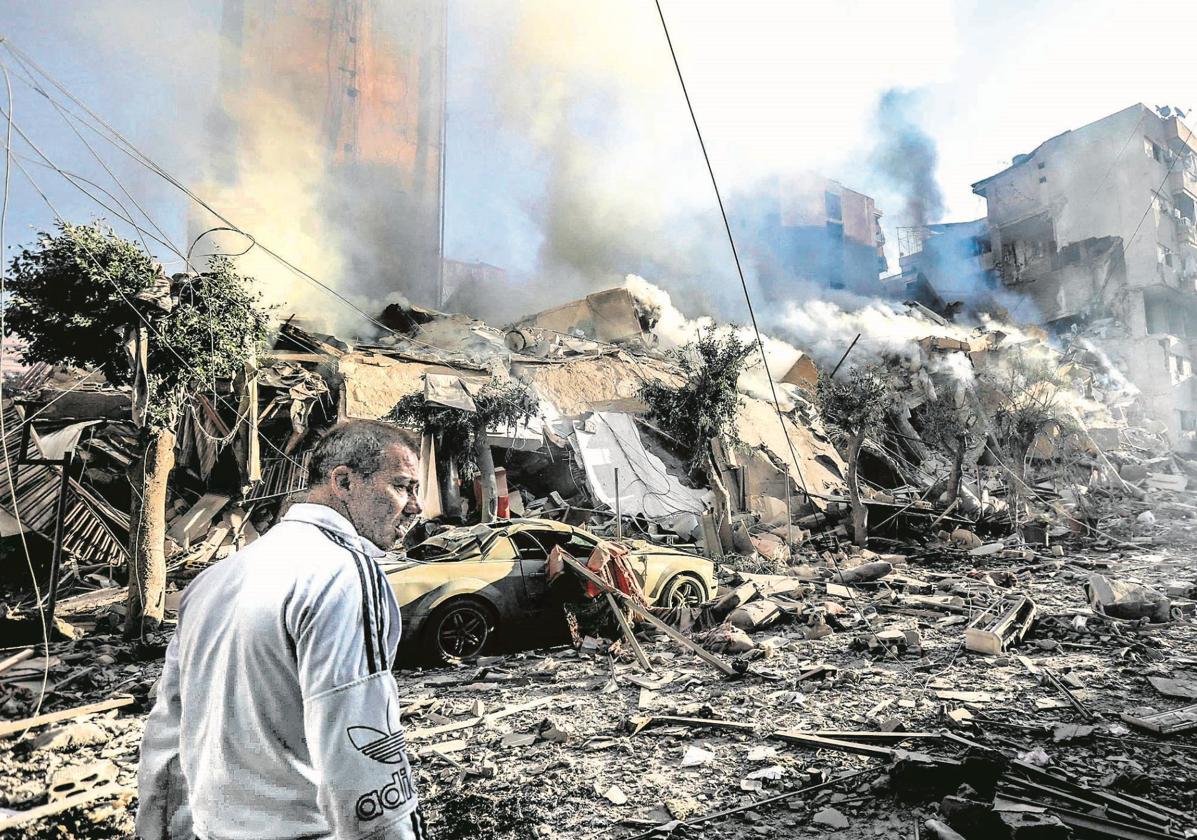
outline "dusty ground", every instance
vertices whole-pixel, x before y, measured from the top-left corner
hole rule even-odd
[[[399,687],[409,712],[405,720],[430,828],[437,838],[631,838],[659,824],[740,806],[850,770],[867,771],[850,782],[738,813],[673,836],[914,838],[914,824],[936,814],[937,800],[906,802],[908,791],[891,790],[882,760],[788,744],[768,737],[778,729],[870,730],[899,724],[911,732],[955,731],[1014,756],[1041,749],[1049,763],[1084,784],[1143,796],[1184,812],[1197,828],[1197,734],[1164,738],[1124,727],[1118,713],[1175,708],[1194,701],[1161,695],[1147,680],[1150,675],[1197,681],[1197,635],[1192,614],[1162,626],[1113,621],[1090,613],[1081,585],[1092,570],[1153,585],[1196,578],[1194,526],[1184,521],[1154,530],[1157,543],[1136,548],[1116,543],[1071,545],[1065,558],[978,558],[978,572],[1014,572],[1014,586],[1035,598],[1043,615],[1034,634],[1009,656],[986,657],[961,650],[961,625],[945,613],[914,616],[882,612],[882,625],[919,627],[924,652],[875,657],[854,648],[863,631],[845,630],[811,641],[797,627],[773,626],[753,636],[759,647],[745,676],[727,679],[662,636],[644,643],[657,673],[646,676],[634,663],[586,656],[566,648],[493,657],[467,667],[399,672]],[[112,761],[119,783],[134,786],[139,736],[158,660],[141,661],[114,637],[98,636],[56,648],[45,712],[132,692],[140,704],[94,717],[77,737],[94,745],[34,744],[50,727],[0,741],[0,807],[25,809],[44,802],[51,773],[63,766]],[[6,835],[18,837],[128,837],[135,800],[75,810]],[[939,580],[940,592],[979,593],[993,585],[968,576],[972,562],[917,557],[913,551],[903,574]],[[633,736],[627,733],[629,717],[655,714],[715,718],[751,724],[750,732],[732,732],[677,725],[652,726]],[[1051,668],[1096,716],[1092,733],[1073,739],[1059,726],[1086,722],[1058,691],[1027,667]],[[0,709],[7,720],[27,714],[30,694],[0,681]],[[876,584],[856,586],[854,599],[840,600],[849,613],[890,597]],[[445,727],[541,700],[537,707],[455,730]],[[921,743],[918,749],[951,755],[960,750],[950,743]],[[842,814],[848,826],[837,829],[812,819],[833,820],[828,807]],[[945,715],[962,708],[974,719],[959,724]],[[800,680],[803,672],[828,665],[824,675]],[[952,692],[978,692],[964,701],[940,695]]]

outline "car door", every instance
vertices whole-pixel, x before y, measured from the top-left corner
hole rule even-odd
[[[598,541],[577,531],[548,529],[528,529],[519,532],[521,541],[529,547],[525,550],[517,539],[516,544],[519,549],[529,604],[535,606],[543,606],[548,591],[547,572],[547,557],[554,547],[560,546],[576,560],[587,561]]]
[[[538,534],[530,530],[521,530],[510,533],[510,539],[518,554],[522,578],[522,602],[526,610],[531,611],[543,609],[545,605],[548,586],[547,579],[547,558],[551,547],[547,546],[538,538]]]

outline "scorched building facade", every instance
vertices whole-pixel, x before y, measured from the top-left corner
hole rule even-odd
[[[414,303],[437,304],[442,280],[442,221],[447,27],[446,0],[308,0],[284,3],[273,0],[225,0],[222,23],[222,58],[219,115],[216,119],[214,151],[219,178],[234,183],[241,168],[262,165],[243,151],[246,95],[255,97],[252,108],[284,107],[314,133],[325,160],[311,162],[326,168],[323,201],[358,251],[351,251],[348,269],[358,275],[356,285],[382,296],[401,291]]]
[[[1197,396],[1192,373],[1197,334],[1197,140],[1177,113],[1138,104],[1080,128],[1051,138],[1028,154],[1016,156],[1012,166],[973,185],[973,191],[986,199],[992,263],[1005,287],[1023,294],[1036,311],[1013,313],[1021,320],[1036,320],[1058,332],[1079,330],[1091,337],[1142,392],[1140,409],[1164,425],[1177,448],[1192,449],[1197,432]]]

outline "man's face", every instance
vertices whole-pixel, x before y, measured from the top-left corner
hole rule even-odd
[[[415,524],[422,510],[418,500],[419,490],[419,465],[417,455],[405,447],[395,444],[384,451],[382,466],[371,476],[354,474],[346,500],[349,519],[359,534],[381,549],[388,550],[402,540],[408,530]]]

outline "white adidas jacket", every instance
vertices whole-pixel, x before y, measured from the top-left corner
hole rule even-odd
[[[383,553],[358,535],[347,520],[324,505],[296,504],[263,538],[201,573],[183,592],[177,631],[168,648],[156,703],[147,721],[141,749],[137,837],[148,840],[197,836],[203,840],[264,840],[268,838],[381,838],[421,836],[417,800],[400,725],[397,687],[390,669],[401,631],[398,605],[374,559]]]

